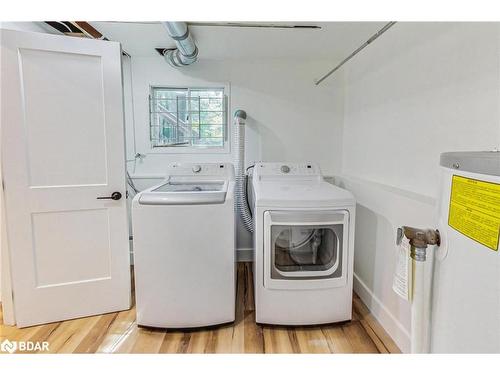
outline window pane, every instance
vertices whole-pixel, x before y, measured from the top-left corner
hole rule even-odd
[[[192,112],[190,115],[190,122],[192,125],[196,125],[200,124],[200,113],[198,112]]]
[[[221,125],[202,125],[200,126],[201,136],[203,138],[222,138],[223,136],[223,129]]]
[[[185,110],[184,111],[180,111],[178,112],[178,116],[179,122],[181,122],[185,124],[188,124],[190,121],[191,113]]]
[[[191,96],[189,99],[190,111],[199,111],[200,109],[200,97],[196,96],[195,97]]]
[[[209,98],[200,98],[200,110],[203,111],[223,111],[224,103],[224,99],[222,98],[211,97]]]
[[[152,89],[150,113],[150,126],[152,147],[186,142],[195,147],[224,147],[224,132],[226,111],[224,94],[223,89],[207,89],[167,88],[157,87]]]
[[[173,141],[175,137],[174,130],[175,130],[173,126],[166,126],[162,127],[162,136],[163,140],[168,140],[166,141],[171,142]]]
[[[201,138],[197,139],[193,139],[193,145],[207,147],[223,147],[223,139],[221,138]]]
[[[177,103],[181,101],[181,108],[184,107],[185,109],[185,103],[187,95],[187,89],[178,90],[180,89],[154,89],[152,101],[153,101],[153,110],[159,112],[167,111],[170,112],[177,112]]]
[[[223,90],[221,89],[202,89],[204,90],[196,89],[192,89],[191,92],[191,96],[197,96],[205,98],[211,97],[218,98],[222,98],[223,96]]]
[[[222,125],[223,123],[223,113],[221,112],[200,112],[200,123],[203,124],[218,124]]]

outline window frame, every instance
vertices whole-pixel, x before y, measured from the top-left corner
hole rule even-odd
[[[231,150],[232,130],[229,122],[230,116],[230,84],[198,85],[157,85],[149,84],[148,106],[148,125],[147,127],[148,131],[147,135],[149,147],[148,153],[155,154],[229,154]],[[151,127],[151,98],[153,97],[153,93],[156,89],[179,90],[189,90],[193,91],[198,90],[212,90],[217,89],[222,90],[225,101],[225,125],[224,133],[225,135],[223,145],[222,147],[196,146],[182,146],[160,147],[153,147],[150,137]]]

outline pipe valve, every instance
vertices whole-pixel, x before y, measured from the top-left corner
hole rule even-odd
[[[423,229],[406,226],[402,226],[404,227],[398,228],[398,238],[397,240],[399,244],[404,236],[408,238],[411,246],[411,252],[410,256],[414,259],[418,261],[426,261],[426,250],[429,245],[433,245],[440,246],[440,235],[438,229]]]

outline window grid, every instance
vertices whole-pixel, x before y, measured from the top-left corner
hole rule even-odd
[[[223,88],[182,88],[152,87],[150,98],[150,139],[152,147],[171,147],[176,146],[222,148],[227,140],[227,101]]]

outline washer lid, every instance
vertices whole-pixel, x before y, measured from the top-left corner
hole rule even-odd
[[[177,180],[171,179],[165,181],[159,185],[142,192],[138,200],[140,204],[147,205],[182,205],[211,204],[224,203],[228,186],[228,181],[186,180]]]
[[[167,182],[152,190],[152,192],[212,192],[223,191],[224,185],[224,181],[186,181],[182,182],[172,181],[167,181]]]
[[[352,194],[348,191],[324,181],[314,182],[296,182],[292,183],[276,182],[260,182],[254,184],[255,198],[255,206],[282,207],[329,207],[350,206],[355,204],[355,200]]]

